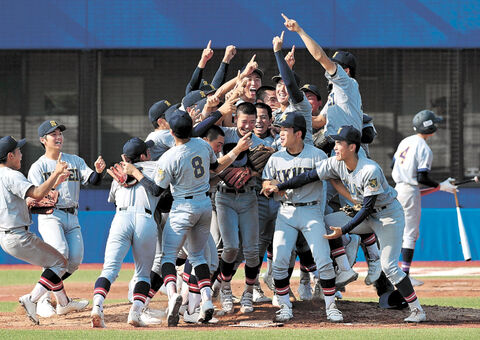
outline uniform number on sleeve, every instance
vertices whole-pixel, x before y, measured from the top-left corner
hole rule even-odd
[[[195,178],[201,178],[205,173],[205,171],[203,165],[202,158],[198,156],[192,158],[191,163],[194,170],[194,174]]]
[[[406,158],[407,153],[409,149],[409,147],[408,147],[403,151],[401,152],[399,156],[401,159],[401,164],[403,164]]]

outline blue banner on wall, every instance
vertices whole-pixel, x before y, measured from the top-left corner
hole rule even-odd
[[[299,1],[235,0],[185,1],[163,0],[19,0],[12,1],[0,0],[0,49],[78,49],[147,48],[203,48],[209,40],[213,41],[213,47],[222,47],[232,44],[239,48],[271,48],[272,37],[284,30],[282,12],[298,21],[304,29],[324,47],[374,48],[379,47],[435,47],[468,48],[480,47],[480,2],[451,0],[405,0],[401,1],[347,0]],[[293,45],[304,46],[296,34],[287,33],[285,43],[286,47]]]

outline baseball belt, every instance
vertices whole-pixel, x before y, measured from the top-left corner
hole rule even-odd
[[[307,206],[311,206],[316,205],[320,203],[320,201],[314,201],[310,202],[302,202],[298,203],[282,202],[283,205],[291,206],[296,207]]]

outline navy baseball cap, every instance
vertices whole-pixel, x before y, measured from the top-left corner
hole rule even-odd
[[[203,79],[200,87],[199,90],[204,92],[207,96],[212,93],[216,92],[217,89],[211,84],[204,80]]]
[[[13,151],[17,148],[20,148],[24,146],[26,142],[26,139],[22,139],[18,141],[17,141],[11,136],[5,136],[0,139],[0,160],[5,159],[8,154],[8,153]]]
[[[165,119],[168,123],[173,113],[178,110],[181,105],[181,103],[177,103],[172,105],[166,110],[164,114],[165,118]]]
[[[132,160],[138,158],[141,154],[145,154],[147,149],[152,147],[155,143],[151,140],[145,142],[141,139],[137,137],[134,137],[129,140],[124,144],[123,148],[123,152],[126,156]]]
[[[67,130],[65,126],[53,120],[47,120],[42,123],[38,128],[38,133],[39,137],[42,137],[52,132],[58,128],[61,131]]]
[[[261,79],[263,79],[264,73],[261,69],[257,68],[253,71],[252,72],[252,73],[256,73]],[[244,66],[241,70],[242,73],[245,70],[246,66]]]
[[[191,136],[193,125],[192,119],[188,113],[180,110],[176,110],[176,111],[172,113],[170,118],[168,122],[170,126],[170,128],[175,134],[179,138],[188,138]]]
[[[341,127],[340,127],[336,135],[331,135],[330,137],[334,139],[334,140],[345,141],[349,144],[360,144],[361,142],[361,133],[351,125],[345,125]]]
[[[271,78],[272,80],[275,84],[279,82],[282,78],[280,74],[276,75]],[[299,85],[301,81],[301,80],[297,73],[293,71],[294,77],[296,81],[297,85]]]
[[[300,114],[296,112],[291,112],[286,115],[286,116],[284,120],[276,124],[278,126],[288,128],[294,128],[299,129],[306,130],[306,121],[302,114]]]
[[[164,118],[165,116],[165,111],[171,106],[170,102],[166,100],[162,100],[155,103],[150,107],[149,112],[149,118],[151,122],[155,122],[160,118]]]
[[[182,104],[185,109],[193,105],[207,96],[205,92],[204,91],[196,90],[197,91],[192,91],[187,94],[182,100]]]
[[[312,84],[305,84],[299,89],[302,90],[304,92],[310,92],[317,96],[318,100],[321,100],[321,96],[318,87]]]

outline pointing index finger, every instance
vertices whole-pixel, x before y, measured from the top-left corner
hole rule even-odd
[[[295,45],[293,45],[291,51],[292,54],[294,54],[295,50]]]
[[[281,41],[283,41],[284,37],[284,31],[282,31],[280,38]]]
[[[122,154],[121,157],[123,161],[123,162],[127,163],[126,157],[125,154]]]
[[[288,21],[290,19],[283,13],[281,13],[281,15],[285,21]]]
[[[57,162],[60,162],[61,161],[62,153],[63,152],[60,152],[58,157]]]
[[[256,54],[254,54],[251,59],[250,62],[251,63],[255,62]]]
[[[210,39],[207,45],[206,49],[210,49],[211,47],[211,41]]]

